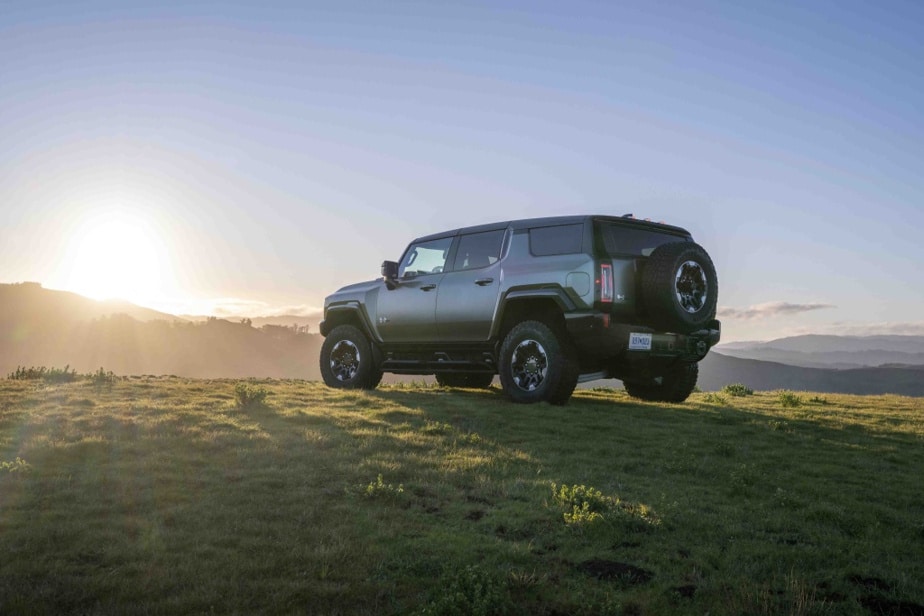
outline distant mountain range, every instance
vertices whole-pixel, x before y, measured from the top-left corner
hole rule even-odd
[[[322,338],[306,331],[304,318],[283,316],[264,320],[224,320],[211,317],[179,317],[123,302],[98,302],[73,293],[45,289],[36,283],[0,284],[0,379],[20,366],[70,367],[80,372],[91,372],[101,367],[119,374],[166,374],[205,378],[241,378],[252,377],[320,379],[318,359]],[[756,390],[784,389],[832,393],[924,395],[924,336],[872,336],[868,337],[800,336],[771,341],[723,344],[707,356],[700,365],[700,388],[711,392],[731,383],[742,383]]]
[[[896,394],[914,396],[924,396],[924,366],[890,366],[857,368],[840,370],[836,369],[810,368],[765,361],[737,358],[713,350],[700,364],[699,387],[705,391],[716,391],[729,384],[741,383],[753,389],[762,391],[784,389],[789,390],[868,395],[877,394]]]
[[[733,357],[773,362],[802,367],[843,369],[892,365],[924,366],[924,336],[850,336],[804,335],[763,342],[752,342],[723,344],[715,348],[718,352]]]

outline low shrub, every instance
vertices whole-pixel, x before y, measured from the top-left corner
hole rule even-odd
[[[363,495],[368,498],[377,498],[381,497],[392,498],[397,498],[404,493],[403,484],[394,485],[389,483],[385,483],[382,474],[378,474],[376,481],[370,483],[366,486]]]
[[[117,378],[112,371],[106,371],[101,367],[95,372],[87,375],[87,379],[98,389],[105,387],[111,389]]]
[[[782,407],[787,408],[795,408],[801,406],[802,402],[802,397],[791,391],[786,390],[778,391],[778,399]]]
[[[238,383],[235,387],[235,395],[236,407],[241,410],[259,408],[265,406],[265,402],[269,392],[263,387],[254,386],[247,383]]]
[[[6,462],[0,462],[0,472],[17,473],[24,473],[30,471],[32,466],[18,456],[14,461]]]
[[[727,395],[735,397],[741,397],[753,395],[754,391],[752,389],[741,383],[735,383],[724,386],[721,391]]]
[[[475,564],[443,575],[438,586],[437,597],[418,612],[422,616],[491,616],[511,613],[513,607],[506,581],[492,576],[489,572]]]
[[[41,380],[47,383],[62,383],[75,381],[78,377],[76,370],[70,368],[67,364],[64,369],[53,368],[48,368],[44,366],[27,368],[23,367],[19,367],[12,373],[6,377],[10,380]]]

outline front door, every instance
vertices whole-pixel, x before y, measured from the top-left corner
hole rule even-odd
[[[389,291],[384,285],[378,294],[376,310],[370,311],[375,315],[373,324],[384,343],[430,342],[437,340],[436,311],[438,292],[445,274],[443,273],[453,238],[447,237],[413,244],[407,250],[399,266],[397,287]]]

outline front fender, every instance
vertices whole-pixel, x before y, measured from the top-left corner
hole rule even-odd
[[[363,305],[358,301],[352,300],[328,306],[325,312],[325,317],[318,326],[321,334],[326,337],[335,327],[345,324],[351,324],[361,328],[370,340],[374,339],[370,322]]]

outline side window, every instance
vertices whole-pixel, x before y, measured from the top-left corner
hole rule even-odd
[[[444,270],[448,253],[453,241],[452,236],[440,239],[423,242],[410,246],[400,264],[398,274],[399,278],[407,278],[436,273],[440,273]]]
[[[582,252],[583,236],[583,224],[572,224],[568,225],[534,228],[529,230],[530,252],[535,256],[543,256],[578,253]]]
[[[453,266],[453,270],[458,271],[486,267],[499,261],[505,230],[492,231],[470,234],[461,236]]]

